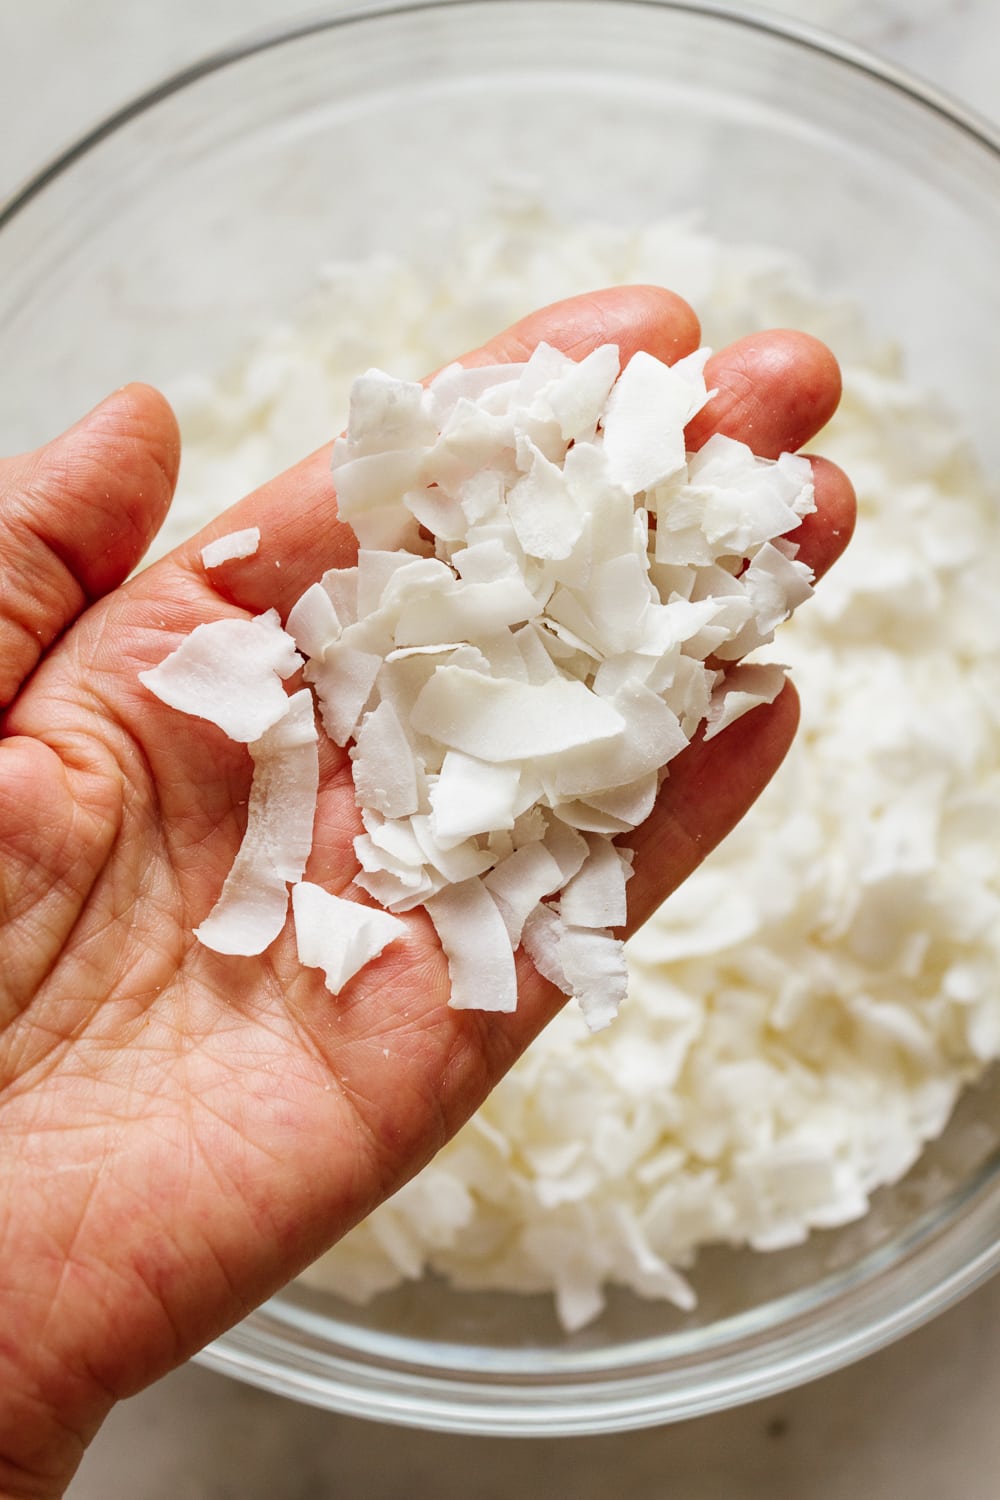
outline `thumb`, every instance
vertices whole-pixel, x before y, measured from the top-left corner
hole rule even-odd
[[[120,584],[140,561],[166,513],[176,481],[181,443],[175,418],[165,399],[151,387],[135,384],[115,392],[61,436],[33,452],[0,461],[0,707],[8,705],[47,647],[88,605]]]

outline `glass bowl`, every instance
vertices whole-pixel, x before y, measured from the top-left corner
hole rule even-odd
[[[403,245],[414,228],[449,233],[485,209],[498,173],[531,175],[554,215],[644,223],[697,205],[708,232],[786,248],[904,350],[909,375],[962,408],[987,471],[1000,460],[993,385],[1000,311],[1000,142],[990,128],[878,62],[805,29],[716,5],[648,0],[448,0],[347,10],[249,43],[179,75],[106,122],[36,178],[0,214],[0,325],[7,371],[0,449],[13,451],[46,438],[114,386],[136,377],[167,385],[184,372],[217,370],[308,296],[324,261],[362,259]],[[919,1324],[980,1283],[1000,1261],[1000,1115],[995,1074],[968,1089],[946,1132],[898,1186],[880,1192],[864,1220],[771,1255],[718,1247],[701,1254],[691,1278],[700,1300],[691,1314],[614,1291],[601,1318],[573,1336],[561,1332],[547,1298],[456,1292],[430,1277],[357,1308],[296,1283],[202,1355],[213,1368],[288,1396],[358,1415],[442,1429],[527,1435],[611,1431],[700,1414],[792,1386],[862,1356]]]

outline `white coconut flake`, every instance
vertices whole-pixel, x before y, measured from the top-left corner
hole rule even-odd
[[[442,842],[436,836],[431,817],[424,815],[416,815],[410,819],[410,825],[427,864],[442,875],[447,882],[455,884],[466,881],[485,872],[492,866],[495,857],[490,849],[481,847],[471,838],[456,843],[449,840]]]
[[[333,601],[322,583],[315,583],[309,587],[292,608],[288,615],[285,628],[294,640],[298,650],[306,656],[322,658],[326,650],[342,634],[343,624],[338,615]]]
[[[539,841],[520,846],[484,876],[483,882],[496,901],[505,922],[512,948],[519,945],[526,920],[542,899],[560,889],[564,883],[562,869],[547,847]]]
[[[632,825],[626,820],[613,814],[601,810],[592,804],[578,799],[568,800],[560,799],[554,809],[556,817],[575,830],[605,834],[609,836],[632,831]]]
[[[385,609],[394,619],[405,600],[415,592],[419,594],[450,583],[452,577],[447,567],[436,559],[416,556],[402,548],[386,549],[363,547],[358,552],[356,581],[358,618],[362,623],[377,620]]]
[[[644,547],[641,554],[637,551],[617,556],[598,563],[592,568],[587,591],[588,613],[595,626],[595,632],[602,656],[606,658],[642,648],[646,619],[655,598],[648,582],[648,558]]]
[[[687,482],[675,492],[674,507],[695,506],[701,530],[714,552],[746,556],[755,547],[794,528],[803,514],[812,508],[812,472],[806,460],[798,458],[792,468],[757,458],[747,445],[717,433],[689,461]]]
[[[341,898],[310,882],[301,881],[292,888],[291,896],[298,956],[303,966],[323,969],[327,988],[335,995],[366,965],[381,954],[388,945],[404,937],[407,931],[406,924],[388,913]]]
[[[203,945],[223,954],[257,955],[265,950],[283,929],[288,905],[288,884],[300,880],[311,848],[319,774],[317,737],[312,696],[306,688],[286,699],[286,714],[249,747],[254,763],[246,830],[239,850],[216,905],[194,933]]]
[[[573,990],[562,962],[561,945],[565,929],[558,913],[548,906],[541,904],[535,907],[525,920],[522,929],[522,942],[539,974],[568,996],[572,996]]]
[[[362,651],[339,640],[330,644],[321,658],[313,658],[307,666],[305,675],[313,686],[320,706],[324,727],[335,744],[345,746],[355,733],[382,664],[382,658],[375,653]]]
[[[430,411],[431,400],[421,383],[394,378],[379,369],[370,369],[352,382],[348,425],[351,457],[431,445],[436,437],[436,426]]]
[[[606,929],[565,926],[559,945],[558,956],[575,998],[579,1004],[588,1028],[592,1032],[603,1030],[613,1022],[627,993],[627,970],[623,943]]]
[[[521,774],[519,767],[493,764],[450,749],[445,754],[438,777],[430,791],[431,827],[437,844],[446,847],[487,832],[513,828],[518,808]]]
[[[559,908],[562,919],[570,927],[606,928],[625,926],[627,916],[625,885],[630,869],[617,849],[603,837],[591,836],[587,838],[588,854],[577,874],[565,886],[560,899]]]
[[[784,687],[786,678],[785,668],[777,664],[744,664],[731,670],[713,693],[706,717],[705,741],[712,739],[744,714],[759,706],[774,702]]]
[[[412,723],[417,730],[434,736],[443,744],[485,761],[503,763],[559,753],[583,745],[595,745],[621,734],[625,722],[611,705],[595,696],[582,682],[561,677],[540,685],[508,680],[495,680],[459,667],[442,666],[437,669],[413,706]]]
[[[708,395],[701,374],[708,351],[702,351],[700,367],[684,362],[672,369],[642,350],[631,357],[609,397],[603,418],[604,448],[612,479],[632,494],[650,490],[685,467],[684,428],[705,402]]]
[[[438,430],[442,429],[459,401],[477,402],[491,390],[499,386],[509,386],[516,382],[525,369],[525,363],[495,364],[466,366],[454,361],[440,370],[427,387],[431,398],[431,408]]]
[[[599,812],[607,814],[633,829],[643,823],[653,810],[660,786],[659,772],[653,771],[632,782],[599,794],[591,794],[589,805]],[[704,716],[704,708],[698,719]],[[705,710],[708,701],[706,696]]]
[[[537,600],[521,579],[513,577],[499,577],[489,582],[467,582],[454,580],[446,587],[410,600],[401,608],[395,630],[397,646],[428,644],[455,639],[466,640],[479,633],[488,634],[525,622],[540,613]]]
[[[228,533],[213,540],[202,547],[200,555],[205,569],[211,569],[231,560],[239,560],[247,558],[255,554],[259,547],[261,536],[259,528],[253,527]]]
[[[547,459],[534,444],[529,443],[530,461],[527,470],[508,492],[507,502],[515,533],[526,554],[538,558],[557,560],[569,557],[583,529],[584,517],[567,486],[561,467]]]
[[[424,903],[448,961],[450,984],[449,1006],[456,1009],[476,1009],[512,1013],[517,1008],[517,983],[513,954],[506,928],[496,903],[479,880],[470,879],[443,889]]]
[[[720,660],[738,659],[770,641],[776,628],[788,618],[796,607],[812,597],[812,571],[803,564],[788,558],[775,546],[765,543],[756,553],[740,580],[752,618],[727,641],[719,644],[715,651]]]
[[[579,362],[567,361],[549,384],[542,388],[538,398],[558,422],[563,439],[568,443],[590,438],[602,416],[612,387],[620,372],[619,349],[614,345],[604,345],[593,350]]]
[[[359,803],[392,819],[405,818],[417,811],[420,803],[420,788],[418,770],[413,750],[398,716],[390,702],[384,700],[361,721],[351,754],[353,778]]]
[[[409,820],[402,821],[386,818],[369,808],[361,807],[361,818],[367,834],[376,847],[386,852],[402,864],[418,868],[422,859],[421,847],[416,838]]]
[[[427,899],[446,886],[446,878],[435,871],[425,869],[414,881],[402,879],[390,869],[376,868],[370,871],[363,869],[355,876],[355,883],[387,910],[396,913],[405,913],[423,905]]]
[[[663,699],[639,682],[619,689],[610,701],[602,700],[621,726],[616,738],[609,735],[602,742],[595,739],[584,749],[567,745],[551,763],[546,763],[542,775],[558,799],[587,798],[618,786],[626,785],[664,766],[689,744],[675,713]]]
[[[422,448],[370,453],[359,457],[350,456],[350,447],[341,447],[342,440],[335,441],[333,466],[337,493],[337,507],[342,518],[355,522],[364,512],[375,512],[388,507],[394,508],[402,494],[420,487],[424,481],[426,453]]]
[[[359,611],[358,588],[359,567],[355,566],[325,571],[320,580],[320,584],[331,600],[338,621],[342,629],[357,621]]]
[[[257,740],[287,713],[289,699],[281,683],[303,664],[291,637],[282,630],[277,612],[273,609],[251,619],[227,618],[198,625],[160,665],[139,674],[139,680],[167,705],[216,724],[231,739],[245,744]]]

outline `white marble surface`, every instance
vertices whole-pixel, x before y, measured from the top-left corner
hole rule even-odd
[[[393,1429],[313,1410],[235,1384],[196,1367],[185,1368],[117,1410],[99,1436],[69,1492],[69,1500],[341,1500],[585,1500],[852,1500],[996,1500],[1000,1486],[1000,1278],[991,1287],[888,1351],[798,1391],[715,1416],[666,1428],[584,1439],[484,1439]]]
[[[384,1428],[300,1407],[189,1366],[118,1409],[96,1441],[70,1491],[70,1500],[313,1500],[328,1496],[389,1500],[567,1496],[580,1500],[624,1494],[632,1500],[763,1500],[997,1500],[1000,1484],[1000,1282],[992,1284],[901,1344],[820,1382],[767,1402],[677,1427],[596,1439],[515,1441],[467,1439]],[[278,0],[1,0],[0,33],[5,82],[0,95],[0,199],[87,126],[164,74],[242,34],[289,18]],[[1000,9],[994,0],[783,0],[771,9],[832,31],[916,73],[1000,123]]]

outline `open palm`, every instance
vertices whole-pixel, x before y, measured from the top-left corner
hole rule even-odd
[[[59,1496],[110,1404],[165,1372],[256,1305],[417,1170],[463,1122],[563,1000],[519,954],[520,1006],[514,1017],[449,1010],[446,964],[425,914],[408,914],[408,932],[333,1000],[316,971],[300,968],[288,929],[260,959],[222,958],[200,946],[191,933],[213,905],[242,834],[251,773],[248,753],[207,722],[178,715],[151,697],[137,680],[199,622],[276,607],[282,615],[323,570],[353,561],[353,535],[336,518],[326,449],[255,493],[191,543],[124,584],[161,519],[174,483],[178,445],[172,417],[156,393],[133,386],[47,448],[0,466],[0,874],[0,1498]],[[796,726],[794,693],[782,697],[674,761],[654,816],[633,836],[637,872],[629,887],[631,924],[637,926],[741,816],[777,766]],[[806,336],[779,332],[743,341],[713,358],[706,376],[719,393],[688,431],[693,448],[720,428],[769,456],[809,440],[835,408],[840,386],[832,356]],[[656,288],[627,288],[569,301],[526,319],[467,361],[520,359],[542,338],[577,358],[605,341],[675,359],[698,345],[697,321],[683,302]],[[351,896],[358,816],[346,754],[325,743],[310,880]],[[821,573],[848,539],[854,496],[839,470],[815,460],[819,510],[798,532],[803,557]],[[198,553],[208,537],[248,524],[262,529],[259,554],[205,574]]]

